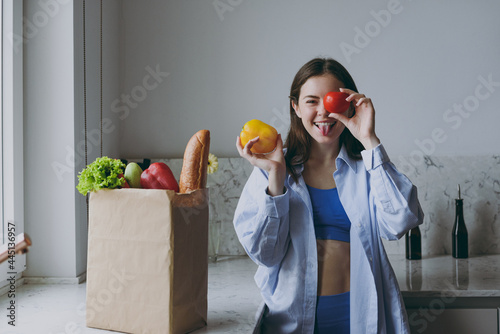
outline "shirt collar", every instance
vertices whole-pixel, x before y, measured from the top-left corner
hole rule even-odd
[[[357,170],[357,161],[353,159],[350,157],[344,144],[343,144],[340,151],[338,157],[337,156],[336,161],[339,159],[343,160],[355,173]],[[338,164],[337,167],[338,169]]]

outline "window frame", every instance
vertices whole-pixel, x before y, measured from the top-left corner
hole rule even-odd
[[[2,141],[0,152],[0,183],[2,191],[0,195],[1,207],[0,211],[2,234],[0,245],[7,241],[6,231],[10,221],[15,224],[15,236],[24,232],[24,195],[23,191],[24,167],[23,156],[24,152],[23,139],[23,18],[23,1],[13,0],[1,0],[1,24],[0,87],[1,96],[0,105],[0,134]],[[3,286],[7,285],[7,278],[13,274],[7,274],[15,271],[17,279],[21,277],[23,272],[26,268],[26,255],[15,255],[15,269],[10,268],[7,261],[0,265],[0,293]]]

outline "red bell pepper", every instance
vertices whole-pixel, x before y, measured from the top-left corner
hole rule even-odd
[[[141,177],[141,187],[145,189],[165,189],[174,190],[175,192],[179,192],[179,186],[171,170],[165,163],[161,162],[157,162],[150,165],[147,169],[142,172]]]
[[[127,181],[125,180],[124,184],[120,187],[123,188],[130,188],[130,187]],[[121,179],[121,178],[125,179],[124,176],[124,174],[122,173],[118,175],[118,178]]]

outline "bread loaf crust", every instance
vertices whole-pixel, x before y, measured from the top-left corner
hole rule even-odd
[[[179,183],[179,193],[187,193],[197,189],[201,189],[206,188],[207,179],[208,159],[210,144],[210,132],[207,130],[200,130],[192,136],[187,145],[184,154],[183,163]]]

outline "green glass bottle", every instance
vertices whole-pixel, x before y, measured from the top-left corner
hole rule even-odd
[[[408,231],[405,236],[406,252],[406,259],[413,260],[418,260],[422,258],[421,245],[421,235],[420,231],[419,226],[416,226],[416,227]]]
[[[461,197],[460,185],[458,185],[458,197],[455,201],[456,207],[456,211],[455,220],[452,232],[452,256],[455,258],[468,258],[468,234],[464,219],[463,210],[463,200]]]

